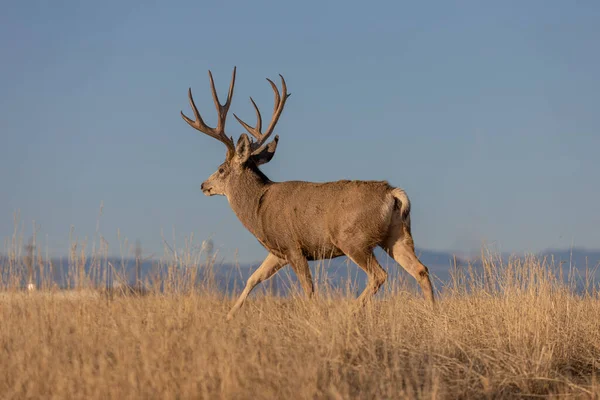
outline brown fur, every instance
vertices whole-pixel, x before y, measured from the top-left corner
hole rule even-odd
[[[373,249],[378,246],[383,248],[419,282],[427,299],[433,304],[433,293],[427,269],[416,257],[410,228],[410,203],[404,191],[393,187],[384,181],[342,181],[318,183],[300,181],[272,182],[260,171],[245,149],[249,144],[248,138],[242,134],[233,158],[222,165],[223,174],[216,172],[202,185],[204,192],[209,195],[221,194],[226,196],[232,209],[242,223],[271,254],[249,280],[244,291],[230,312],[229,317],[240,307],[256,284],[271,277],[284,265],[290,264],[298,276],[302,285],[308,296],[313,294],[313,283],[307,261],[332,258],[347,255],[369,275],[369,284],[359,298],[359,304],[363,304],[375,293],[385,281],[387,274],[374,257]]]

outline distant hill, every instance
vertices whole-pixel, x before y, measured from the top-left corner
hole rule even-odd
[[[539,253],[539,256],[547,258],[553,257],[558,262],[562,262],[567,264],[571,263],[575,267],[579,269],[583,269],[587,267],[594,269],[600,265],[600,250],[589,250],[581,248],[574,248],[570,250],[547,250]]]
[[[345,257],[340,257],[335,259],[311,262],[311,269],[319,285],[325,282],[332,287],[346,287],[348,282],[353,282],[359,289],[365,285],[367,275]],[[596,280],[600,282],[600,250],[590,250],[579,248],[568,250],[547,250],[538,253],[524,254],[503,254],[498,256],[507,261],[511,257],[522,257],[533,255],[557,265],[562,264],[563,269],[574,268],[581,270],[587,268],[596,270]],[[450,272],[455,264],[459,268],[470,265],[476,269],[482,265],[478,257],[469,258],[457,256],[450,252],[417,249],[417,254],[421,260],[429,269],[434,278],[434,284],[439,288],[450,279]],[[260,265],[260,261],[240,265],[223,262],[217,260],[212,270],[212,275],[220,289],[229,292],[239,292],[252,272]],[[115,271],[132,285],[135,281],[135,259],[110,258],[99,262],[103,269],[110,264],[108,270]],[[287,266],[267,286],[281,294],[286,294],[290,286],[296,283],[295,276]],[[67,258],[52,260],[54,272],[54,281],[65,288],[69,279],[73,277],[73,271],[69,271]],[[381,264],[386,268],[391,279],[408,278],[408,274],[381,250],[377,250],[376,255]],[[166,273],[166,265],[159,259],[144,261],[141,266],[141,277],[143,281],[160,272]],[[202,279],[208,271],[201,268],[197,279]],[[90,273],[90,260],[85,265],[86,272]],[[109,272],[107,279],[111,282],[115,275]],[[0,265],[4,265],[4,258],[0,254]],[[406,280],[413,285],[412,278]],[[36,274],[39,279],[39,271]]]

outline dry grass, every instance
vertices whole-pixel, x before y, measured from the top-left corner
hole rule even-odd
[[[148,398],[171,399],[196,398],[335,398],[509,398],[535,396],[598,398],[600,391],[600,301],[598,294],[576,295],[571,285],[560,279],[560,272],[532,258],[524,262],[513,261],[503,264],[489,256],[481,273],[455,271],[453,282],[443,290],[437,311],[430,310],[412,285],[393,283],[359,315],[351,315],[351,297],[323,288],[315,300],[307,301],[300,296],[278,298],[260,293],[248,302],[234,321],[227,323],[224,317],[233,301],[207,285],[191,290],[156,291],[144,296],[106,296],[88,292],[22,292],[6,290],[0,298],[0,393],[2,398]]]

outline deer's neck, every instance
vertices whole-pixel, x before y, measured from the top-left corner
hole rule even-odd
[[[227,194],[227,198],[232,209],[238,218],[242,223],[254,236],[261,236],[260,217],[260,207],[261,199],[272,182],[256,167],[250,167],[231,185],[233,189]]]

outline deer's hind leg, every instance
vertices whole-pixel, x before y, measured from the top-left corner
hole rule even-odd
[[[376,294],[387,279],[387,273],[381,266],[370,248],[365,249],[359,246],[342,246],[338,247],[356,264],[365,271],[368,277],[368,281],[366,286],[362,293],[359,296],[357,300],[359,307],[363,306]]]
[[[382,247],[387,251],[389,255],[405,269],[410,275],[414,277],[420,286],[427,301],[433,306],[435,302],[432,285],[429,277],[429,273],[427,267],[421,263],[415,253],[414,245],[409,226],[397,220],[396,225],[391,227],[391,231],[389,236]]]

